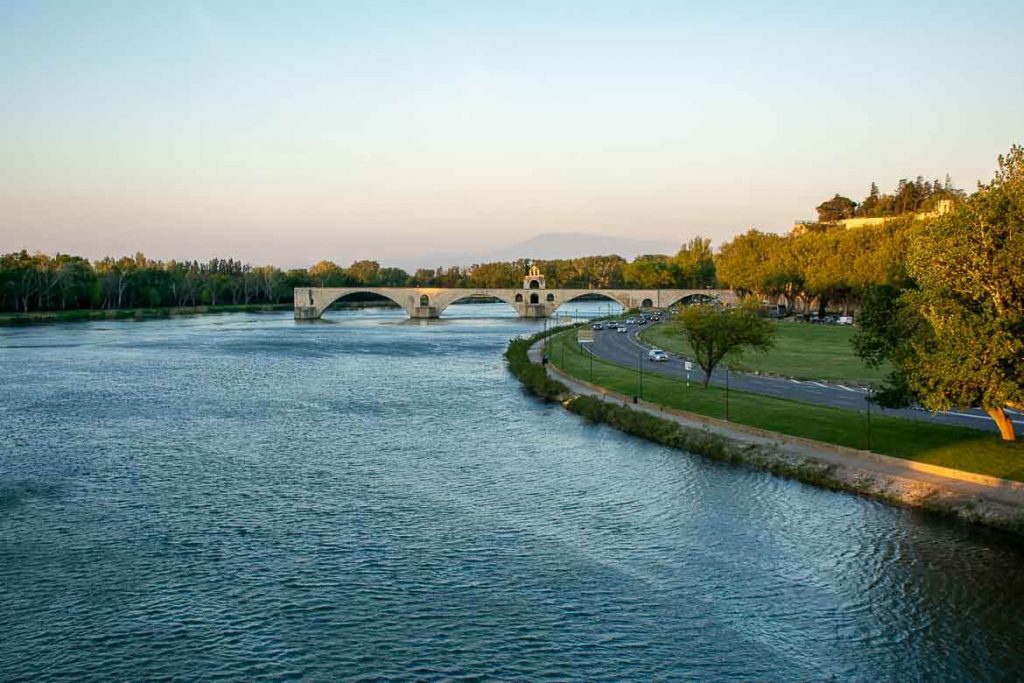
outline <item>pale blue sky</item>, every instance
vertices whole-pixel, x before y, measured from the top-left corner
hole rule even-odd
[[[903,176],[942,177],[948,172],[962,188],[991,176],[996,156],[1024,138],[1024,2],[578,3],[523,2],[365,3],[325,2],[4,2],[0,4],[0,251],[24,248],[102,255],[140,250],[159,258],[226,256],[290,265],[368,257],[411,263],[419,253],[484,249],[546,232],[578,231],[680,242],[699,232],[720,241],[752,226],[782,231],[835,191],[860,199],[873,179],[887,190]]]

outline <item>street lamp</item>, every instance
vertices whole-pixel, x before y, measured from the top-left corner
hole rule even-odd
[[[641,351],[639,355],[639,365],[638,363],[639,371],[639,395],[642,400],[643,398],[643,352]]]
[[[729,368],[730,367],[726,366],[726,373],[725,396],[725,420],[729,422]]]
[[[867,399],[867,432],[868,450],[870,451],[872,448],[871,417],[871,406],[872,402],[873,386],[869,385],[869,389]]]

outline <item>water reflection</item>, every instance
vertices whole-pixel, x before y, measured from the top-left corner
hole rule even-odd
[[[322,322],[297,324],[285,313],[0,329],[0,670],[9,678],[295,677],[334,678],[344,674],[409,678],[470,676],[579,678],[912,679],[1014,678],[1024,661],[1022,553],[1002,540],[945,521],[675,452],[594,425],[523,395],[499,358],[508,338],[538,329],[544,322],[502,317],[504,305],[460,305],[439,321],[408,321],[396,310],[331,311]]]

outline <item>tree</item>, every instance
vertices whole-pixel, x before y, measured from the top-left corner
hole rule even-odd
[[[359,284],[369,286],[373,286],[377,284],[377,280],[380,269],[380,265],[377,261],[365,260],[355,262],[346,269],[346,274],[353,279]]]
[[[683,287],[691,287],[702,288],[711,287],[715,282],[716,269],[710,246],[711,240],[697,235],[681,247],[674,259],[674,264],[678,271],[679,276],[676,285]]]
[[[1016,440],[1015,427],[1005,409],[1024,409],[1024,267],[1024,148],[1015,145],[1006,157],[999,156],[996,177],[949,212],[922,226],[911,241],[908,257],[908,272],[918,285],[901,293],[898,297],[871,301],[869,320],[857,342],[858,352],[870,361],[888,357],[898,372],[887,384],[886,396],[895,400],[917,400],[932,410],[980,406],[994,419],[1004,440]]]
[[[771,323],[759,315],[755,302],[731,309],[721,309],[712,305],[695,305],[684,308],[676,318],[694,353],[696,361],[704,372],[703,385],[707,386],[714,369],[727,354],[739,355],[748,347],[762,352],[768,350],[773,344],[774,329]]]
[[[855,202],[846,197],[835,194],[833,198],[822,203],[816,208],[820,222],[826,223],[833,222],[853,217],[857,206]]]

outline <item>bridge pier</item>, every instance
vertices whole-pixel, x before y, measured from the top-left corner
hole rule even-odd
[[[294,311],[295,311],[294,316],[295,320],[315,320],[321,318],[322,312],[317,306],[300,306],[296,305]]]
[[[417,306],[411,310],[410,317],[416,319],[435,319],[440,317],[440,312],[435,306]]]
[[[549,312],[547,304],[525,304],[519,313],[520,317],[527,318],[533,318],[537,319],[550,317],[554,310],[553,306]]]

